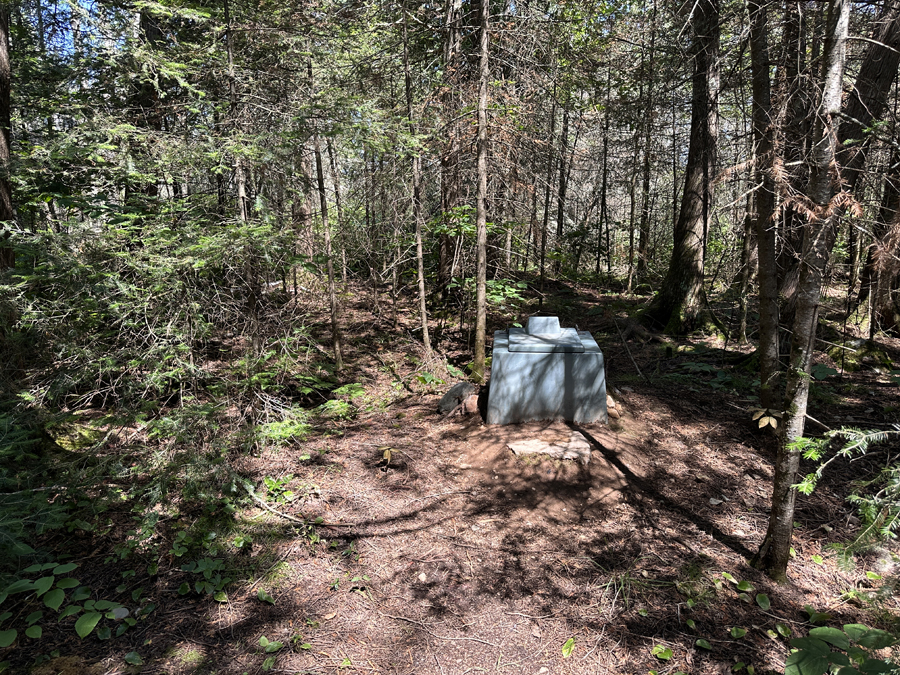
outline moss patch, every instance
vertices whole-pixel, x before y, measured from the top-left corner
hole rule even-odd
[[[894,367],[891,359],[886,352],[873,342],[865,342],[861,344],[857,341],[853,341],[844,345],[847,349],[837,346],[832,347],[828,350],[828,354],[838,365],[842,365],[845,371],[852,372],[879,367],[890,369]]]

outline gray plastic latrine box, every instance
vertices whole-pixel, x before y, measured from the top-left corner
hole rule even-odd
[[[509,424],[535,420],[550,420],[559,419],[579,423],[607,422],[605,369],[603,354],[589,332],[560,327],[558,317],[530,317],[525,329],[512,327],[507,330],[495,331],[487,414],[487,424]]]

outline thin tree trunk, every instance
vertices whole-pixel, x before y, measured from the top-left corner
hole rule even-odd
[[[8,241],[10,236],[10,226],[15,220],[10,179],[11,137],[11,67],[9,41],[9,4],[0,2],[0,270],[15,267],[15,251]]]
[[[343,370],[343,363],[340,320],[338,300],[336,295],[334,270],[331,237],[323,163],[318,133],[314,137],[314,149],[318,187],[322,217],[328,284],[328,290],[332,328],[332,342],[335,358],[335,371]]]
[[[554,84],[553,103],[551,109],[551,121],[548,146],[548,152],[543,217],[541,233],[540,262],[540,292],[539,307],[542,307],[543,302],[545,275],[546,250],[548,234],[550,204],[551,186],[554,163],[554,145],[556,113],[556,102],[555,98],[556,88]]]
[[[604,111],[603,144],[603,155],[600,216],[601,220],[598,229],[598,236],[596,266],[595,272],[599,277],[601,265],[601,257],[603,229],[605,224],[606,234],[607,262],[608,274],[611,274],[611,261],[609,247],[610,241],[607,202],[608,169],[610,102],[611,69],[607,67],[607,78],[606,105]]]
[[[829,6],[828,29],[824,51],[822,96],[814,129],[813,162],[807,194],[813,208],[805,227],[789,366],[785,391],[785,405],[776,460],[771,513],[767,532],[753,563],[774,579],[785,582],[790,552],[796,496],[795,486],[799,467],[800,451],[793,443],[803,436],[809,391],[810,372],[823,279],[837,232],[841,206],[831,200],[837,190],[834,166],[837,150],[837,133],[835,119],[840,111],[843,75],[845,66],[850,0],[832,0]]]
[[[228,64],[230,105],[232,118],[237,129],[237,116],[238,112],[233,55],[232,33],[229,0],[224,1],[224,12],[226,24],[226,45]],[[237,198],[238,213],[241,222],[247,222],[249,215],[249,210],[247,201],[246,180],[244,163],[240,155],[235,155],[235,178]]]
[[[656,4],[654,0],[651,15],[651,24],[648,60],[645,64],[642,52],[642,80],[647,79],[647,90],[646,105],[644,115],[644,141],[642,169],[641,213],[638,249],[638,267],[637,271],[638,279],[643,279],[647,270],[648,253],[650,234],[650,193],[651,171],[651,138],[654,103],[653,97],[655,55],[655,41],[656,33],[655,26]]]
[[[326,138],[326,150],[329,157],[329,163],[334,187],[336,212],[337,218],[337,227],[340,234],[340,241],[342,272],[341,270],[342,283],[346,290],[347,282],[347,270],[346,247],[345,224],[343,214],[342,201],[340,183],[340,174],[338,168],[336,155],[330,138]]]
[[[428,323],[422,236],[422,227],[424,220],[422,212],[421,195],[420,156],[417,151],[412,158],[412,200],[415,231],[420,322],[422,331],[422,337],[426,360],[431,358],[431,350]],[[411,134],[415,134],[415,125],[413,117],[412,88],[408,54],[408,15],[404,9],[403,20],[403,55],[405,86],[408,122]]]
[[[758,187],[755,196],[756,212],[754,222],[758,249],[759,271],[758,277],[760,314],[759,358],[760,364],[760,399],[762,407],[774,411],[780,407],[778,330],[779,318],[775,213],[774,146],[771,112],[771,86],[768,44],[768,22],[765,4],[758,0],[750,0],[750,38],[753,105],[752,114],[756,161],[754,181]]]
[[[563,113],[562,128],[560,137],[559,184],[557,196],[557,222],[555,247],[556,251],[556,259],[554,263],[554,274],[558,275],[560,270],[563,252],[563,242],[565,226],[565,208],[568,183],[567,166],[567,146],[569,130],[569,114],[568,105],[563,105]]]
[[[487,108],[489,71],[489,0],[481,0],[481,16],[479,37],[480,53],[478,112],[476,220],[476,323],[473,368],[473,379],[477,382],[484,382],[485,372],[486,310],[486,282],[487,262],[486,257],[487,227],[486,204],[488,180],[487,156],[488,152]]]

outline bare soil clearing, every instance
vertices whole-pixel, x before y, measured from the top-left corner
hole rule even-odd
[[[306,499],[272,507],[287,514],[321,517],[326,524],[307,531],[261,507],[238,515],[264,529],[248,556],[262,574],[231,586],[228,604],[177,596],[180,561],[170,559],[155,578],[143,579],[160,608],[136,630],[108,643],[60,632],[61,651],[95,664],[99,672],[188,673],[259,673],[267,656],[258,644],[261,636],[284,643],[270,672],[453,675],[484,672],[513,673],[727,673],[738,660],[754,666],[757,673],[782,670],[788,641],[765,634],[781,622],[797,637],[809,630],[804,605],[832,615],[829,625],[857,622],[882,625],[895,620],[896,600],[864,607],[841,595],[867,587],[876,556],[860,560],[857,569],[845,573],[827,556],[825,545],[853,537],[852,509],[845,501],[850,477],[878,458],[835,467],[812,496],[800,498],[790,586],[776,586],[746,564],[765,533],[772,475],[772,438],[751,421],[752,391],[715,374],[726,371],[721,341],[684,340],[670,358],[658,343],[629,342],[632,357],[651,382],[638,377],[612,320],[631,310],[632,301],[580,289],[571,294],[560,288],[555,308],[565,325],[593,331],[607,358],[608,378],[622,416],[608,425],[575,425],[559,422],[486,427],[478,415],[444,417],[437,412],[438,399],[451,383],[427,389],[410,378],[418,348],[411,336],[381,343],[392,331],[359,302],[350,314],[347,382],[360,382],[373,404],[352,418],[330,422],[304,443],[240,460],[239,471],[259,483],[263,476],[295,475],[292,484]],[[883,425],[898,421],[897,387],[870,369],[851,374],[815,400],[812,416],[835,427],[849,419]],[[590,463],[514,456],[507,444],[528,439],[567,439],[577,429],[592,445]],[[103,558],[103,541],[71,541],[84,550],[82,566]],[[96,584],[116,585],[116,564],[95,568]],[[445,336],[441,348],[459,366],[466,349]],[[723,571],[756,587],[745,602]],[[124,653],[139,650],[145,663],[142,669],[122,666]],[[882,339],[881,347],[900,362],[897,341]],[[772,607],[764,612],[752,599],[756,592],[768,595]],[[669,661],[651,654],[657,644],[672,651]],[[274,605],[256,599],[261,588],[273,597]],[[700,371],[684,364],[708,363],[716,370]],[[745,638],[732,638],[731,627],[747,629]],[[416,325],[411,309],[404,323]]]

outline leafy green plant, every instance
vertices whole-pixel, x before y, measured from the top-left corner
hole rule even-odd
[[[790,643],[794,650],[789,656],[785,664],[785,675],[822,675],[827,672],[832,671],[845,675],[858,675],[868,673],[894,673],[900,671],[900,667],[876,655],[877,651],[897,644],[899,639],[883,630],[869,628],[860,624],[845,624],[843,630],[831,627],[818,627],[811,629],[807,637],[792,639]]]
[[[651,649],[651,654],[661,660],[667,661],[671,659],[673,655],[673,652],[671,648],[665,647],[662,645],[657,644]]]
[[[193,586],[187,582],[182,583],[178,591],[180,595],[185,595],[193,591],[198,594],[207,594],[212,595],[214,600],[224,603],[229,601],[225,589],[231,582],[231,578],[223,575],[225,565],[223,559],[203,558],[186,564],[181,567],[182,571],[198,575],[202,578],[194,580]]]
[[[570,637],[562,646],[562,656],[565,658],[569,658],[573,654],[576,642],[574,638]]]
[[[267,492],[266,497],[268,500],[279,504],[289,502],[294,500],[296,496],[292,490],[287,489],[287,485],[293,480],[294,474],[288,474],[279,478],[275,478],[267,476],[263,479]]]
[[[79,567],[74,563],[61,564],[51,562],[29,566],[0,593],[0,628],[13,617],[22,622],[0,630],[0,648],[10,647],[20,635],[33,640],[41,639],[43,632],[42,623],[48,610],[57,616],[58,622],[77,615],[74,627],[79,637],[84,638],[96,630],[99,639],[109,639],[112,633],[111,628],[100,623],[104,619],[120,622],[115,635],[120,635],[136,624],[137,619],[119,603],[108,600],[92,600],[90,588],[80,585],[77,579],[66,575]],[[139,615],[143,617],[151,611],[152,607]],[[36,578],[28,578],[34,575],[43,575]]]

